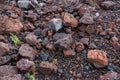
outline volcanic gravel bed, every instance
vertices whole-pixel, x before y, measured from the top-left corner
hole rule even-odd
[[[37,80],[120,80],[120,0],[7,0],[0,0],[0,80],[35,80],[30,77],[33,76]]]

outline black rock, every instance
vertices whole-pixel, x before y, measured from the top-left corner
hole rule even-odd
[[[47,37],[46,36],[42,42],[43,47],[44,46],[48,44],[49,41]]]
[[[36,29],[35,31],[34,29],[34,33],[36,36],[40,36],[41,34],[41,33],[40,29]]]
[[[50,56],[44,53],[40,53],[40,56],[43,61],[46,61],[48,58]]]
[[[112,71],[116,71],[117,70],[117,66],[114,65],[110,63],[107,68],[108,70]]]
[[[90,67],[89,66],[85,66],[85,70],[90,71]]]

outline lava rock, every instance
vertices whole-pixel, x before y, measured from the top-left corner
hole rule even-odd
[[[56,33],[53,37],[54,40],[56,40],[55,44],[55,48],[56,47],[60,49],[71,49],[72,44],[73,46],[73,42],[74,42],[72,37],[71,34],[60,33]]]
[[[31,45],[36,45],[38,43],[37,36],[36,36],[32,33],[31,33],[27,34],[27,36],[25,38],[26,42]]]
[[[117,77],[118,77],[118,73],[116,72],[110,71],[105,74],[100,76],[100,80],[118,80]]]
[[[49,50],[53,50],[54,48],[54,46],[50,43],[49,42],[46,46],[47,49]]]
[[[38,5],[38,1],[36,0],[31,0],[31,1],[33,4]]]
[[[44,53],[40,53],[40,56],[44,62],[45,61],[47,60],[49,56],[48,55]]]
[[[67,13],[64,13],[63,18],[64,22],[68,24],[70,24],[68,25],[74,28],[78,26],[78,22],[76,18],[71,14]]]
[[[113,48],[116,50],[120,50],[120,43],[118,42],[112,42]]]
[[[44,61],[40,63],[39,68],[40,73],[44,74],[49,75],[53,72],[54,73],[56,73],[58,68],[57,67],[56,65],[47,61]]]
[[[55,18],[51,19],[51,22],[53,22],[55,28],[54,28],[56,32],[60,30],[60,28],[61,30],[63,26],[62,23],[62,19],[58,18]]]
[[[35,29],[34,25],[31,23],[27,21],[25,21],[24,24],[24,29],[23,27],[24,31],[31,31]]]
[[[33,61],[29,61],[28,59],[22,59],[18,61],[16,65],[18,69],[20,69],[22,71],[26,72],[30,72],[35,73],[35,65]]]
[[[89,43],[89,38],[81,38],[80,41],[82,43],[85,45],[88,45]]]
[[[9,56],[4,56],[0,57],[0,65],[1,65],[5,64],[11,60],[11,57]]]
[[[34,60],[36,55],[36,53],[34,49],[27,44],[22,44],[20,48],[19,47],[19,52],[18,53],[23,57],[29,58],[30,60]]]
[[[42,42],[42,45],[45,46],[49,43],[49,39],[46,37],[45,37]]]
[[[4,66],[0,66],[0,77],[11,75],[11,76],[17,74],[18,72],[17,68],[14,66],[6,65],[2,65]]]
[[[10,46],[9,48],[8,44],[1,42],[0,43],[0,56],[6,55],[8,51],[9,53],[10,50]]]
[[[107,68],[107,69],[111,71],[115,71],[119,68],[118,67],[112,64],[109,64]]]
[[[32,7],[31,3],[32,5],[31,1],[27,0],[19,0],[18,3],[17,3],[19,8],[28,9],[30,9]]]
[[[81,17],[82,15],[83,17],[84,13],[88,12],[92,12],[95,11],[95,7],[94,7],[87,5],[83,5],[79,8],[78,12]]]
[[[85,46],[82,44],[84,43],[78,42],[75,43],[76,49],[76,51],[79,52],[85,49]]]
[[[94,44],[94,43],[90,43],[89,46],[90,49],[94,49],[98,47]]]
[[[10,76],[11,75],[0,77],[0,80],[23,80],[22,75],[20,74],[17,74]]]
[[[61,30],[63,26],[62,23],[62,19],[58,18],[55,18],[51,19],[48,23],[44,25],[44,30],[42,32],[43,37],[44,36],[49,35],[50,36],[54,33],[60,30],[60,28]]]
[[[95,27],[92,25],[88,25],[86,29],[86,32],[89,34],[91,34],[95,33]]]
[[[117,42],[120,40],[115,36],[114,36],[110,39],[112,40],[110,41]]]
[[[8,16],[4,16],[3,19],[3,20],[5,24],[5,32],[12,33],[16,33],[20,32],[23,28],[23,24],[21,23],[19,19],[17,19],[9,18]]]
[[[5,37],[2,35],[0,35],[0,41],[6,41]]]
[[[116,4],[115,2],[111,1],[105,1],[101,3],[101,6],[105,9],[113,9]]]
[[[94,19],[93,18],[90,14],[91,13],[85,13],[79,21],[80,23],[87,24],[93,24],[94,23]]]
[[[108,59],[105,52],[100,50],[89,50],[87,55],[88,61],[92,63],[96,68],[102,68],[107,66],[108,64]]]
[[[41,35],[41,30],[40,29],[36,29],[35,31],[34,29],[34,35],[39,36]]]
[[[74,50],[70,49],[66,50],[63,50],[64,55],[65,57],[74,56],[76,53]]]
[[[29,21],[33,23],[34,22],[37,20],[38,16],[37,14],[32,12],[28,12],[28,15],[25,15],[25,18]]]

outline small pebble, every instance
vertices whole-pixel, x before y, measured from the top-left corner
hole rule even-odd
[[[116,71],[117,70],[117,66],[114,65],[110,63],[107,68],[108,70],[112,71]]]
[[[49,56],[48,55],[44,53],[40,53],[40,56],[44,62],[45,61],[47,60]]]
[[[97,17],[101,16],[100,15],[98,12],[94,15]]]

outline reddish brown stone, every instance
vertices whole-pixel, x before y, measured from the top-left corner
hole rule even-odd
[[[34,49],[27,44],[22,44],[20,48],[19,47],[19,52],[18,53],[23,57],[29,58],[30,60],[34,60],[36,55],[36,53]]]
[[[63,50],[64,56],[66,57],[70,56],[74,56],[76,54],[74,50],[70,49],[68,50]]]
[[[118,73],[116,72],[110,71],[105,74],[100,76],[100,80],[120,80],[116,78],[118,77]]]
[[[47,61],[44,61],[40,63],[39,67],[40,73],[49,75],[50,74],[53,72],[56,73],[58,68],[57,67],[56,65]]]
[[[75,20],[75,18],[72,14],[66,13],[64,13],[63,18],[65,23],[71,24],[69,25],[73,27],[73,28],[78,26],[78,22],[76,18]]]
[[[107,35],[106,31],[103,31],[99,33],[101,34],[99,35],[103,36]]]
[[[14,32],[12,33],[17,33],[21,31],[23,27],[23,24],[19,21],[21,20],[17,19],[10,18],[6,16],[3,18],[3,20],[5,24],[5,32],[11,33]]]
[[[49,50],[53,50],[54,48],[55,47],[51,44],[49,42],[46,46],[47,49]]]
[[[117,42],[120,40],[115,36],[114,36],[110,39],[112,40],[110,41]]]
[[[90,14],[91,13],[85,13],[79,21],[80,23],[87,24],[93,24],[94,23],[94,19],[93,18]]]
[[[0,77],[0,80],[23,80],[22,75],[20,74],[17,74],[10,76],[11,75]]]
[[[4,36],[2,35],[0,35],[0,41],[5,41],[6,40]]]
[[[113,7],[117,4],[115,2],[111,1],[105,1],[103,2],[102,2],[101,6],[105,9],[113,9]]]
[[[24,31],[30,31],[35,29],[34,25],[31,23],[27,21],[25,22],[24,23],[24,29],[23,27]]]
[[[79,29],[81,32],[85,32],[86,30],[86,26],[85,25],[81,25],[79,28]]]
[[[16,65],[18,69],[20,69],[22,71],[35,73],[35,65],[33,61],[29,61],[28,59],[20,59],[22,60],[18,61]]]
[[[78,52],[83,50],[84,49],[85,49],[84,45],[82,44],[84,43],[78,42],[75,43],[76,47],[76,51]]]
[[[120,50],[120,43],[118,42],[112,42],[112,44],[115,50]]]
[[[108,64],[108,59],[105,52],[100,50],[89,50],[87,55],[88,59],[88,61],[92,63],[96,68],[102,68],[107,66]]]
[[[1,65],[5,64],[11,60],[11,57],[9,56],[4,56],[0,57],[0,65]]]
[[[11,56],[13,60],[17,60],[16,61],[20,59],[19,54],[14,54]]]
[[[87,25],[86,32],[89,34],[95,33],[95,27],[93,25],[89,25],[88,27]]]
[[[8,51],[9,53],[10,49],[8,45],[9,44],[6,44],[2,42],[0,42],[0,56],[6,55]]]
[[[80,41],[82,43],[85,45],[88,45],[89,43],[89,38],[81,38]]]
[[[58,47],[60,49],[70,49],[73,44],[73,39],[71,35],[72,34],[59,33],[55,34],[53,37],[56,41],[55,43],[55,47]]]
[[[1,77],[11,75],[11,76],[17,74],[18,72],[17,68],[15,66],[5,65],[4,66],[0,66],[0,75]]]
[[[32,21],[30,22],[35,22],[33,21],[37,20],[37,16],[39,16],[35,13],[33,13],[29,12],[28,15],[25,16],[27,20]]]
[[[95,11],[95,7],[92,7],[88,5],[84,5],[80,7],[78,12],[80,16],[84,15],[85,12],[90,11],[90,12]]]
[[[36,36],[32,33],[31,33],[27,34],[27,36],[25,38],[26,42],[31,45],[36,45],[38,43],[37,36]]]

